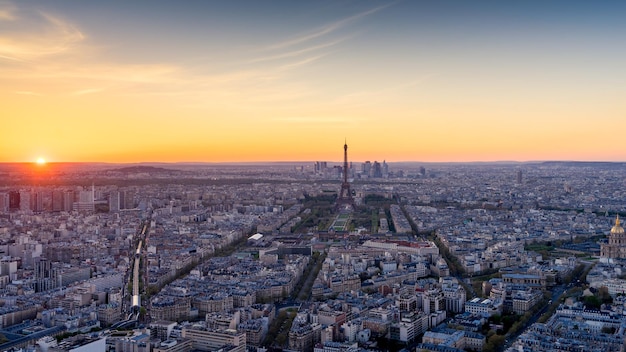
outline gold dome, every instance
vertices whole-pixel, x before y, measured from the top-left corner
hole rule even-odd
[[[623,234],[625,233],[624,228],[621,226],[619,216],[618,214],[616,218],[615,226],[613,226],[610,232],[612,234]]]

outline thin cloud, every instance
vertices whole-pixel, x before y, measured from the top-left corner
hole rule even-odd
[[[85,89],[72,92],[71,95],[75,96],[79,96],[84,95],[96,93],[100,92],[104,90],[103,88],[87,88],[89,89]]]
[[[334,46],[346,40],[347,36],[330,42],[301,49],[264,57],[253,59],[247,62],[249,64],[263,62],[278,60],[282,59],[295,57],[314,51]]]
[[[17,58],[5,55],[0,54],[0,59],[4,59],[6,60],[19,62],[23,62],[26,61],[18,58]],[[1,47],[0,49],[1,51]]]
[[[382,10],[392,5],[391,3],[386,5],[377,7],[328,24],[309,32],[266,47],[263,51],[280,51],[274,54],[249,60],[247,64],[259,63],[294,58],[299,58],[307,54],[311,54],[309,56],[290,63],[283,64],[274,68],[276,72],[282,72],[298,68],[312,63],[329,54],[327,52],[315,55],[315,52],[335,46],[348,39],[353,36],[346,36],[329,41],[320,44],[310,45],[304,48],[282,52],[281,49],[287,49],[300,44],[303,44],[330,34],[352,23]]]
[[[85,39],[85,35],[81,31],[71,24],[58,18],[46,13],[41,13],[41,16],[47,20],[51,24],[62,34],[62,38],[65,43],[68,44],[79,42]]]
[[[52,79],[74,80],[78,81],[83,80],[95,80],[105,82],[111,82],[133,84],[172,84],[181,81],[181,68],[173,65],[158,64],[142,65],[136,65],[109,63],[82,62],[68,59],[57,62],[53,60],[48,60],[27,65],[19,70],[12,71],[9,75],[5,75],[13,78],[30,79],[36,80],[43,79],[54,80]],[[84,83],[79,86],[83,86],[90,83]],[[0,69],[0,77],[2,72]]]
[[[0,2],[0,21],[12,21],[16,19],[16,14],[15,16],[16,9],[15,5],[7,1],[4,1]]]
[[[38,96],[42,96],[42,94],[30,91],[16,91],[13,93],[21,95]]]
[[[295,116],[293,117],[286,117],[278,118],[274,119],[275,121],[288,123],[301,124],[329,124],[344,123],[348,122],[348,119],[341,117],[311,117],[301,116],[297,117]]]
[[[202,72],[205,67],[190,68],[174,63],[134,64],[102,61],[105,56],[93,51],[86,43],[86,37],[80,29],[69,22],[46,13],[20,10],[15,25],[10,24],[6,33],[0,33],[0,60],[16,61],[11,67],[0,67],[0,78],[28,84],[37,84],[43,80],[50,86],[55,82],[61,83],[66,96],[79,96],[103,92],[105,86],[108,92],[137,96],[161,96],[179,100],[182,104],[200,102],[204,104],[226,104],[225,100],[244,101],[248,103],[289,102],[314,93],[305,85],[287,83],[285,79],[288,71],[315,62],[327,54],[320,51],[341,43],[345,37],[297,50],[293,49],[285,52],[250,60],[256,62],[282,60],[268,68],[237,67],[230,70],[211,70],[216,72]],[[34,95],[39,93],[23,91],[15,94]],[[44,94],[56,94],[51,91],[43,91]]]
[[[66,74],[60,73],[63,76],[84,79],[92,79],[104,81],[114,81],[132,83],[172,83],[178,80],[177,73],[181,71],[178,67],[171,65],[163,65],[159,64],[151,65],[129,65],[107,64],[98,64],[88,66],[82,69],[70,72]]]
[[[302,34],[302,35],[266,47],[266,50],[273,50],[282,49],[313,40],[331,33],[353,22],[373,14],[392,5],[388,4],[386,5],[380,6],[354,15],[323,26],[311,32]]]
[[[330,33],[341,27],[335,23],[324,27],[321,29],[313,33],[303,35],[299,37],[269,46],[265,49],[270,50],[274,50],[292,46],[298,44],[303,43]]]
[[[45,13],[37,12],[33,18],[18,18],[26,22],[32,23],[35,29],[39,28],[44,33],[24,33],[9,30],[0,35],[0,58],[15,61],[26,61],[35,60],[39,58],[66,52],[76,44],[84,40],[85,36],[75,27],[68,23],[51,15]]]
[[[336,99],[336,103],[348,105],[358,105],[358,106],[375,104],[392,100],[398,96],[398,94],[416,87],[421,86],[434,77],[438,77],[438,74],[427,74],[422,77],[404,83],[386,87],[376,90],[351,92]]]
[[[0,20],[7,21],[14,20],[15,18],[12,13],[4,9],[0,9]]]
[[[306,65],[314,62],[325,56],[326,56],[326,54],[322,54],[316,56],[307,58],[299,61],[287,64],[279,67],[278,69],[282,71],[292,69]]]

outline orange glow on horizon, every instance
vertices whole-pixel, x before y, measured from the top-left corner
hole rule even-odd
[[[99,1],[87,6],[62,2],[0,0],[0,113],[3,136],[0,140],[0,162],[25,162],[48,171],[58,162],[206,162],[343,161],[343,138],[347,138],[349,161],[375,161],[468,162],[565,160],[626,161],[623,139],[613,129],[622,125],[626,111],[622,83],[626,78],[622,60],[626,47],[613,45],[625,36],[626,24],[608,21],[591,27],[565,16],[560,27],[547,14],[529,22],[524,16],[510,16],[511,27],[501,28],[512,11],[492,12],[486,7],[479,27],[472,16],[457,18],[447,9],[409,1],[374,7],[367,2],[349,2],[350,6],[315,6],[305,2],[285,2],[270,13],[298,14],[304,20],[284,22],[285,27],[274,28],[277,22],[254,16],[245,24],[240,17],[211,2],[197,2],[198,12],[182,6],[175,17],[153,5],[142,11],[124,13],[114,31],[103,21],[89,21],[98,5],[114,14],[122,9]],[[194,20],[199,13],[220,17],[225,21]],[[528,14],[551,10],[527,2]],[[572,28],[571,35],[556,28]],[[428,21],[415,20],[422,13]]]

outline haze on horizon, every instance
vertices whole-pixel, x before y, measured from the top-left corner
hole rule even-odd
[[[3,136],[0,140],[0,162],[36,161],[39,157],[52,162],[209,162],[341,160],[343,141],[347,138],[350,160],[422,161],[435,162],[561,160],[626,161],[621,130],[626,114],[625,22],[626,1],[534,1],[328,1],[305,2],[287,1],[169,2],[0,0],[0,112]]]

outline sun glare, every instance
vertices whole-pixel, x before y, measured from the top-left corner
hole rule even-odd
[[[42,165],[46,164],[46,160],[42,157],[39,157],[36,161],[36,162],[38,165]]]

